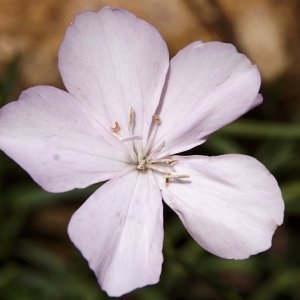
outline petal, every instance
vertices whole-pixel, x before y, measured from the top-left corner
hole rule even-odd
[[[169,65],[168,51],[165,43],[156,29],[149,24],[137,18],[132,14],[124,10],[105,7],[98,12],[85,12],[77,16],[74,22],[68,29],[59,52],[59,68],[66,88],[72,94],[86,107],[95,114],[96,118],[107,128],[113,127],[116,121],[120,124],[122,137],[126,137],[132,134],[128,129],[131,109],[135,110],[135,135],[147,135],[152,118],[159,101]]]
[[[52,192],[60,192],[72,189],[85,187],[93,183],[109,179],[125,168],[130,159],[128,152],[124,147],[112,134],[108,133],[92,119],[74,98],[64,91],[49,86],[39,86],[25,91],[21,94],[20,99],[7,105],[0,110],[0,149],[13,159],[31,175],[33,179],[45,189]]]
[[[165,147],[161,153],[162,157],[187,150],[204,142],[209,134],[238,118],[250,109],[262,102],[262,97],[258,93],[261,81],[259,73],[256,66],[251,64],[247,57],[237,52],[233,45],[216,42],[205,43],[195,42],[180,51],[171,61],[170,71],[164,97],[157,114],[160,114],[161,122],[156,141],[158,145],[165,141]]]
[[[94,271],[102,288],[111,296],[119,296],[139,287],[158,282],[162,266],[163,220],[161,195],[151,171],[146,174],[133,171],[126,175],[114,178],[99,189],[75,212],[70,222],[68,230],[70,238],[88,261],[90,266]]]
[[[272,237],[277,226],[282,224],[284,207],[281,192],[275,179],[263,165],[253,158],[243,155],[236,155],[232,154],[213,157],[196,156],[186,157],[175,157],[178,161],[176,168],[176,174],[190,174],[190,182],[178,181],[173,181],[166,187],[160,178],[163,198],[168,205],[176,212],[191,235],[204,249],[218,256],[225,258],[243,259],[267,249],[271,246]]]

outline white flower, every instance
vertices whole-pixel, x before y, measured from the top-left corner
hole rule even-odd
[[[220,257],[242,259],[269,248],[276,226],[282,223],[284,206],[281,194],[275,179],[262,164],[253,158],[236,154],[213,157],[199,156],[184,157],[172,155],[203,143],[211,133],[236,119],[249,110],[263,101],[259,93],[260,77],[257,68],[231,45],[218,42],[195,42],[183,49],[169,62],[167,47],[159,34],[152,26],[123,10],[105,8],[97,12],[85,12],[77,16],[74,22],[68,29],[59,51],[59,67],[67,92],[48,86],[37,86],[23,92],[18,100],[3,107],[0,112],[0,148],[26,170],[39,185],[49,192],[61,192],[84,187],[97,182],[109,180],[90,197],[75,213],[70,222],[68,231],[71,239],[80,250],[95,273],[101,286],[109,295],[118,296],[145,285],[156,283],[161,273],[163,234],[163,208],[162,199],[176,212],[191,235],[202,247]]]

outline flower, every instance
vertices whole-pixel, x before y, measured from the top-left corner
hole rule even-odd
[[[119,296],[136,288],[159,281],[163,259],[162,253],[163,235],[163,201],[175,211],[192,237],[207,251],[224,258],[243,259],[269,248],[276,227],[282,223],[284,206],[280,190],[275,179],[263,165],[249,156],[234,154],[213,157],[199,156],[174,156],[173,154],[190,149],[205,142],[209,135],[262,102],[262,96],[258,94],[261,80],[257,67],[231,45],[218,42],[195,42],[184,48],[169,62],[167,46],[155,28],[126,11],[106,7],[97,12],[84,12],[78,15],[67,31],[59,51],[59,69],[68,92],[47,86],[37,86],[24,91],[18,100],[3,107],[0,112],[0,148],[25,169],[40,186],[50,192],[61,192],[84,187],[97,182],[109,180],[92,195],[72,216],[68,229],[69,236],[82,253],[95,273],[102,288],[111,296]]]

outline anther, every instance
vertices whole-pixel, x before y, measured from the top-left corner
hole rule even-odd
[[[164,175],[163,174],[163,178],[165,178],[166,186],[169,186],[171,178],[172,179],[180,179],[178,180],[190,178],[190,176],[186,174],[177,174],[169,173]]]
[[[166,158],[168,159],[151,160],[151,163],[163,163],[171,165],[172,164],[178,161],[171,159]]]
[[[189,175],[185,174],[179,174],[167,173],[169,174],[165,174],[163,177],[167,179],[185,179],[190,177]]]
[[[165,178],[166,187],[168,187],[170,184],[170,178]]]
[[[111,128],[112,131],[115,136],[119,138],[121,137],[120,133],[120,129],[121,129],[119,124],[118,121],[115,121],[114,123],[114,127]]]
[[[154,114],[152,117],[152,120],[159,125],[160,125],[161,121],[159,115]]]
[[[134,126],[135,116],[135,112],[131,106],[130,111],[129,119],[129,123],[128,127],[129,131],[132,131]]]

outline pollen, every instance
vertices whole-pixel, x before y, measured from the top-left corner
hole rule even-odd
[[[134,112],[133,108],[130,108],[129,123],[128,127],[129,131],[133,131],[135,119],[135,110]]]
[[[140,160],[136,167],[136,169],[143,172],[147,170],[149,166],[148,163],[149,163],[146,159],[142,159],[141,162]]]
[[[121,137],[120,132],[121,127],[120,126],[118,121],[115,121],[114,123],[114,127],[111,128],[111,130],[115,136],[119,138]]]
[[[165,178],[166,186],[168,187],[170,183],[171,179],[179,180],[186,179],[190,178],[190,176],[186,174],[180,174],[172,173],[168,173],[162,176]]]
[[[161,120],[159,116],[160,115],[154,114],[152,117],[153,122],[157,123],[159,125],[161,122]]]

